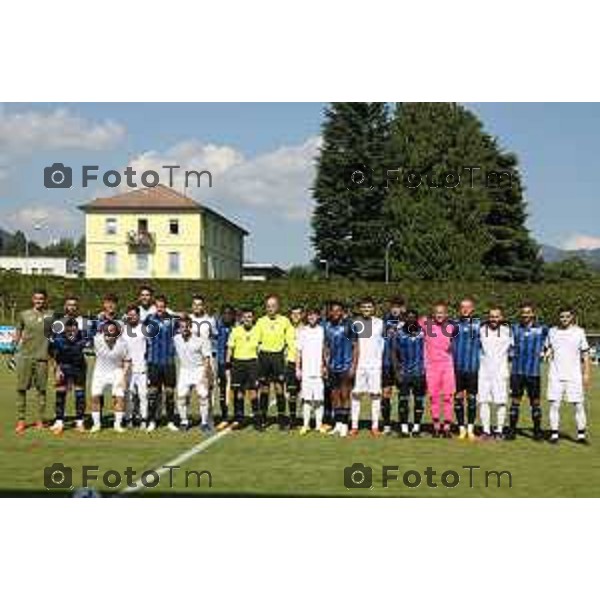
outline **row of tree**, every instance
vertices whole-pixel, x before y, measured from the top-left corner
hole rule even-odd
[[[69,238],[62,238],[47,245],[43,245],[31,240],[28,243],[25,234],[19,230],[12,234],[2,231],[0,235],[0,255],[7,256],[25,256],[28,252],[30,256],[43,256],[75,258],[82,262],[85,261],[85,237],[83,236],[76,241]]]
[[[369,280],[383,279],[386,250],[393,278],[438,279],[492,279],[512,281],[535,281],[542,277],[542,261],[539,250],[526,225],[527,213],[517,156],[502,149],[471,111],[455,103],[397,103],[391,112],[387,103],[333,103],[326,110],[322,131],[323,142],[317,162],[317,173],[313,191],[316,203],[312,221],[316,264],[327,261],[330,274]]]

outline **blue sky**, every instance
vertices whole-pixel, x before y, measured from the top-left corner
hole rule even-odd
[[[309,219],[312,203],[310,192],[324,104],[296,103],[258,104],[192,103],[182,104],[0,104],[0,189],[2,226],[10,230],[21,228],[42,242],[63,235],[79,235],[83,228],[83,216],[75,207],[96,197],[115,193],[99,184],[83,189],[77,180],[70,190],[46,190],[43,185],[43,167],[60,161],[80,172],[81,164],[98,164],[101,172],[108,169],[123,170],[129,163],[138,171],[167,164],[180,164],[185,169],[209,169],[213,175],[213,186],[190,191],[196,197],[247,228],[251,233],[247,243],[247,259],[288,264],[306,263],[311,256]],[[502,146],[519,154],[529,206],[531,228],[539,241],[563,247],[600,247],[600,235],[596,191],[600,163],[595,143],[600,137],[600,104],[488,104],[467,104],[479,115],[488,131],[499,138]],[[33,232],[33,223],[42,223],[42,230]]]

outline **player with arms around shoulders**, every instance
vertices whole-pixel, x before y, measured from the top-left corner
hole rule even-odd
[[[497,439],[502,439],[504,430],[509,392],[510,358],[512,351],[513,340],[510,326],[505,322],[502,309],[496,306],[489,309],[487,321],[482,324],[479,337],[481,345],[478,386],[479,395],[478,400],[481,420],[483,428],[483,439],[488,439],[492,437],[491,424],[491,408],[493,404],[496,408],[496,426],[494,434]]]
[[[560,406],[564,397],[574,408],[577,431],[577,442],[587,444],[586,429],[586,419],[584,390],[590,387],[590,365],[589,346],[584,329],[578,326],[575,321],[576,315],[574,309],[567,307],[560,310],[559,319],[559,325],[550,329],[547,340],[547,348],[550,361],[549,365],[548,380],[549,417],[551,432],[550,442],[555,443],[559,442]]]
[[[329,388],[335,424],[334,428],[330,431],[330,435],[348,436],[353,381],[359,354],[357,337],[350,320],[345,317],[344,305],[339,301],[332,301],[329,305],[328,319],[324,326],[325,358]]]
[[[140,318],[140,306],[131,303],[127,308],[125,325],[122,337],[127,346],[131,360],[131,370],[127,388],[127,421],[133,425],[134,416],[138,416],[140,420],[139,425],[141,430],[147,429],[148,415],[148,400],[146,359],[147,341],[145,327]]]
[[[76,415],[76,431],[85,432],[84,422],[86,403],[85,393],[87,369],[85,351],[88,345],[87,339],[78,326],[77,318],[69,318],[64,321],[64,331],[54,336],[50,344],[50,354],[55,364],[55,422],[51,428],[52,432],[58,435],[62,434],[64,429],[65,410],[67,394],[71,388],[75,397]]]
[[[368,297],[360,301],[360,317],[352,322],[358,339],[358,358],[354,386],[352,393],[352,436],[358,435],[361,401],[362,394],[368,394],[371,402],[371,434],[374,438],[380,435],[379,422],[381,408],[383,355],[384,347],[384,331],[383,320],[374,316],[375,310],[375,305],[372,298]]]
[[[189,316],[184,314],[179,321],[179,331],[174,338],[175,351],[179,361],[179,371],[177,377],[177,398],[181,429],[185,431],[189,428],[188,407],[194,389],[198,397],[200,418],[200,430],[204,433],[210,433],[212,429],[211,408],[209,396],[213,379],[212,366],[212,346],[209,338],[192,334],[192,320]],[[172,430],[178,429],[171,421],[167,426]]]
[[[94,349],[96,357],[91,385],[92,407],[92,434],[101,431],[101,412],[103,396],[106,390],[110,388],[113,401],[114,421],[114,430],[120,433],[126,430],[122,427],[125,405],[125,391],[131,365],[128,347],[121,335],[121,326],[116,322],[106,321],[102,327],[102,331],[94,336]]]
[[[328,429],[323,426],[324,400],[324,378],[326,374],[324,330],[320,323],[320,310],[315,308],[308,311],[307,318],[307,324],[297,330],[296,377],[301,383],[301,396],[303,404],[303,426],[299,434],[304,435],[310,431],[310,425],[311,411],[315,416],[315,430],[321,433],[327,433]]]

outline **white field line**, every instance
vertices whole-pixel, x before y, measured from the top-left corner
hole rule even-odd
[[[180,466],[196,455],[202,452],[215,443],[227,435],[231,433],[232,430],[228,428],[211,436],[197,444],[188,450],[174,458],[166,462],[159,468],[153,469],[160,477],[171,469],[164,467],[175,467]],[[117,495],[125,495],[132,494],[145,489],[140,478],[134,482],[133,486],[122,489]]]

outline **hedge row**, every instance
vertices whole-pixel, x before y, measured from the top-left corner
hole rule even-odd
[[[333,297],[351,304],[366,295],[371,295],[381,306],[393,295],[402,295],[408,298],[410,305],[423,311],[435,301],[445,299],[454,304],[467,294],[477,298],[481,312],[496,302],[504,307],[508,316],[515,316],[520,302],[526,299],[536,303],[541,317],[547,322],[554,322],[560,305],[572,305],[578,310],[580,323],[590,330],[600,331],[600,277],[589,281],[537,284],[524,284],[493,282],[435,282],[423,281],[388,284],[337,280],[331,281],[280,280],[265,282],[175,280],[154,280],[149,282],[156,291],[166,294],[173,308],[181,310],[189,307],[191,294],[202,293],[212,308],[217,311],[225,302],[237,306],[251,306],[260,311],[265,294],[278,293],[285,309],[294,304],[321,306]],[[34,276],[5,273],[0,275],[0,314],[4,323],[10,322],[13,312],[29,307],[32,289],[42,287],[48,290],[51,308],[59,308],[66,293],[75,293],[80,297],[83,312],[92,314],[98,311],[102,295],[108,291],[118,295],[122,307],[136,297],[139,280],[92,280]]]

